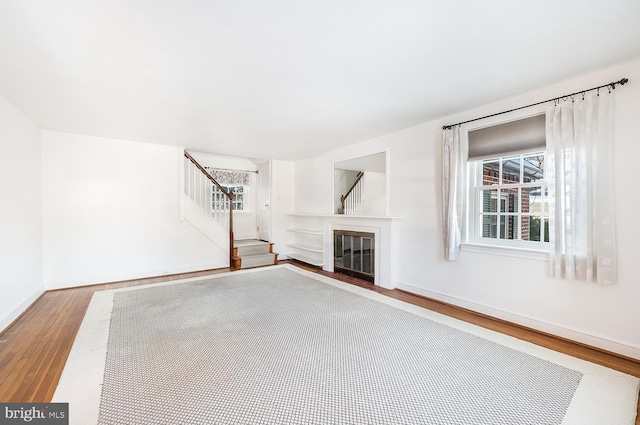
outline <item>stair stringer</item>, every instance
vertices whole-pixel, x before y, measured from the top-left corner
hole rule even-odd
[[[186,194],[182,193],[181,205],[182,209],[181,219],[192,226],[213,243],[220,251],[221,262],[225,262],[228,264],[230,255],[229,248],[229,232],[214,219],[207,214],[192,200]]]

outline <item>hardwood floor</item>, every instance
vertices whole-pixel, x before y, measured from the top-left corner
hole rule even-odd
[[[218,269],[197,272],[51,291],[45,293],[19,318],[0,335],[0,402],[47,402],[51,400],[70,350],[91,298],[95,291],[163,282],[226,272],[230,269]],[[464,309],[399,290],[392,290],[376,287],[367,282],[347,276],[331,273],[294,261],[281,261],[318,273],[432,310],[450,316],[558,351],[640,377],[640,361],[619,356],[496,319]],[[635,425],[640,425],[640,404]]]
[[[51,291],[45,293],[19,318],[0,335],[0,402],[47,402],[51,400],[76,334],[79,328],[92,296],[95,291],[170,281],[225,272],[230,269],[219,269],[207,271],[174,275]]]

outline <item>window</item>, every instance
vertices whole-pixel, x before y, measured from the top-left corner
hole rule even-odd
[[[244,185],[221,185],[224,190],[234,195],[232,206],[234,211],[242,211],[246,212],[250,210],[248,191],[249,193],[249,187]],[[226,208],[228,207],[229,200],[227,196],[214,185],[212,191],[212,207],[214,210]]]
[[[244,206],[249,207],[245,202],[245,197],[248,193],[248,186],[240,185],[235,185],[233,186],[223,186],[229,193],[233,193],[234,197],[232,206],[234,211],[244,211],[249,209]]]
[[[466,240],[472,243],[516,248],[545,249],[549,238],[549,216],[548,191],[544,173],[546,141],[544,114],[470,131],[469,135],[467,231]]]
[[[205,169],[221,186],[225,191],[234,194],[232,206],[234,211],[245,212],[249,212],[251,207],[250,203],[249,190],[251,184],[250,171],[221,168],[205,167]],[[212,185],[212,210],[228,209],[229,200],[227,196],[223,194],[217,186]]]
[[[470,224],[473,233],[469,239],[481,243],[497,244],[535,248],[541,242],[548,242],[548,213],[547,188],[544,178],[544,166],[545,152],[537,152],[492,158],[469,162],[469,169],[472,182]]]

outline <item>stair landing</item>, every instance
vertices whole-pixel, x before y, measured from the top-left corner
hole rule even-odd
[[[278,258],[278,254],[273,252],[273,244],[268,242],[254,239],[249,240],[238,240],[234,241],[233,263],[233,269],[243,269],[273,265],[277,264]]]

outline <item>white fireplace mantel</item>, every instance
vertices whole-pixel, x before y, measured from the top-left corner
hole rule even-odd
[[[374,284],[389,289],[396,288],[396,273],[397,261],[396,254],[398,250],[396,248],[395,225],[402,217],[373,216],[330,215],[326,214],[290,214],[301,217],[312,217],[322,220],[323,270],[333,272],[334,268],[333,259],[334,253],[333,230],[345,230],[371,233],[375,234],[374,279]]]

